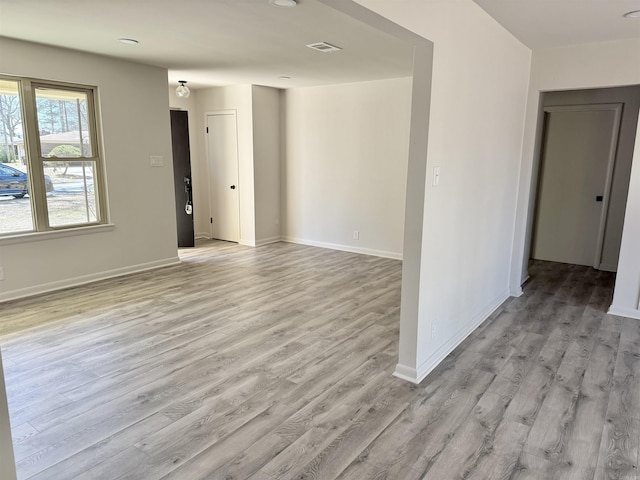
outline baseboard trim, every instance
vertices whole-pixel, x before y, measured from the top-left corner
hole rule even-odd
[[[509,296],[513,297],[517,297],[515,298],[522,296],[524,292],[523,291],[522,287],[518,287],[517,289],[510,289],[509,292]]]
[[[636,309],[633,309],[611,305],[607,313],[613,315],[636,319],[640,320],[640,310]]]
[[[0,303],[55,291],[108,279],[174,265],[180,264],[180,260],[177,256],[171,258],[130,266],[120,268],[92,274],[71,278],[63,280],[15,290],[4,293],[0,293]]]
[[[416,369],[407,366],[399,363],[396,366],[393,376],[413,383],[420,383],[415,381],[418,375]]]
[[[508,299],[510,295],[511,294],[507,288],[484,308],[464,327],[455,335],[440,347],[428,358],[416,368],[398,364],[393,375],[413,383],[418,384],[423,380],[459,345],[479,326],[490,317],[492,313],[502,305],[504,301]]]
[[[348,252],[362,254],[379,257],[400,260],[404,259],[401,253],[393,252],[364,248],[355,247],[346,245],[323,242],[320,242],[293,237],[284,236],[279,241],[290,243],[298,244]]]
[[[522,296],[524,292],[522,286],[529,280],[530,276],[528,274],[522,278],[520,283],[519,284],[513,283],[515,282],[510,282],[509,293],[511,297],[517,297],[515,298]]]
[[[270,237],[262,239],[256,240],[255,244],[257,247],[266,245],[280,242],[283,238],[280,236],[272,236],[274,237]]]
[[[270,237],[263,239],[256,240],[240,239],[237,243],[244,246],[257,247],[282,241],[282,239],[279,235],[275,237]],[[214,239],[208,234],[203,233],[196,234],[195,239],[210,240]]]
[[[599,270],[610,272],[614,273],[617,272],[617,264],[602,264],[599,266]]]

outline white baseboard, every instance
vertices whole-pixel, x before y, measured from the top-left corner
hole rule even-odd
[[[171,258],[135,265],[77,277],[20,289],[14,290],[4,293],[0,293],[0,302],[3,302],[45,293],[95,282],[98,281],[130,274],[179,264],[181,260],[177,257]]]
[[[640,319],[640,309],[633,309],[611,305],[607,313],[613,315],[625,317],[635,319]]]
[[[521,281],[519,284],[514,285],[512,284],[509,289],[509,293],[511,297],[518,297],[522,296],[524,292],[523,291],[522,286],[529,280],[530,276],[527,274]]]
[[[414,383],[420,383],[416,381],[418,376],[416,369],[412,368],[406,366],[401,364],[397,364],[393,376],[397,377],[404,380]]]
[[[285,236],[280,241],[317,247],[349,252],[399,260],[403,258],[402,253],[384,251],[372,249],[356,247],[345,245],[321,242]]]
[[[269,244],[276,243],[282,241],[282,239],[279,235],[274,237],[270,237],[262,239],[259,239],[255,241],[246,239],[240,239],[237,244],[241,245],[255,247],[261,246]],[[213,238],[209,234],[203,233],[199,233],[194,237],[197,239],[203,239],[210,240]]]
[[[441,346],[428,358],[416,368],[411,367],[406,365],[398,364],[393,376],[418,384],[433,370],[461,343],[479,326],[510,296],[510,292],[506,289],[484,308],[466,325],[455,335]]]
[[[599,266],[599,270],[600,270],[608,272],[613,272],[613,273],[617,272],[617,264],[602,264]]]
[[[255,245],[259,247],[259,246],[263,246],[266,245],[280,242],[283,238],[280,236],[273,236],[275,237],[270,237],[256,240]]]

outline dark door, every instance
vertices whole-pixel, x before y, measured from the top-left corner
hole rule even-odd
[[[183,111],[170,110],[171,120],[172,145],[177,225],[178,247],[195,247],[194,232],[192,192],[190,156],[188,121],[188,113]]]

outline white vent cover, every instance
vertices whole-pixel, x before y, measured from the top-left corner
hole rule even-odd
[[[334,52],[342,50],[341,48],[333,45],[326,42],[316,42],[318,43],[314,43],[306,45],[308,47],[315,50],[323,52],[328,53]]]

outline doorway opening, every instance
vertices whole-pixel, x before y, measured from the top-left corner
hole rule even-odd
[[[193,211],[192,181],[189,138],[188,111],[170,110],[173,164],[176,211],[177,233],[178,248],[195,247]]]
[[[628,193],[635,136],[640,105],[640,86],[542,93],[543,121],[539,150],[537,183],[532,190],[534,197],[533,223],[529,235],[530,244],[529,259],[590,266],[599,270],[613,272],[617,270]]]

